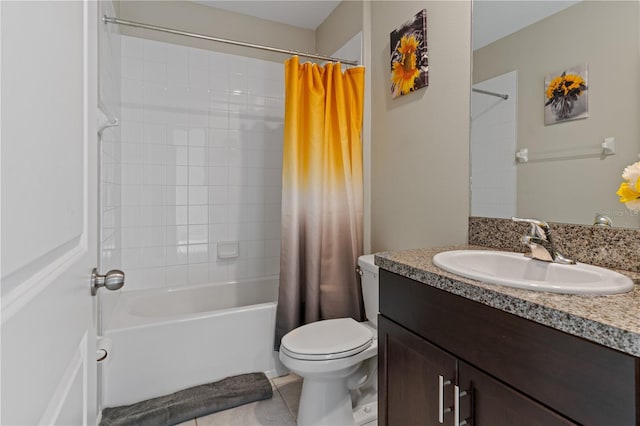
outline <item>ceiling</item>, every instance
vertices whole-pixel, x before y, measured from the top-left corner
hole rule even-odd
[[[559,11],[579,2],[575,0],[474,0],[473,9],[473,48],[477,49],[525,27]],[[327,0],[289,0],[282,1],[260,0],[236,0],[232,1],[204,0],[195,0],[196,3],[303,28],[314,30],[325,20],[338,5],[341,1]]]

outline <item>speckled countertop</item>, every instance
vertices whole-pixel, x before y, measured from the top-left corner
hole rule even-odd
[[[532,291],[499,286],[457,276],[434,266],[431,260],[434,255],[443,251],[462,249],[487,249],[479,246],[458,246],[424,249],[419,249],[376,253],[374,262],[381,268],[463,297],[589,340],[634,356],[640,356],[640,285],[636,285],[632,291],[624,294],[600,296],[588,295],[569,295]],[[626,273],[636,284],[640,283],[640,273]]]

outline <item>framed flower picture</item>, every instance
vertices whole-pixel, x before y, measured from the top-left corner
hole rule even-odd
[[[426,8],[416,14],[414,18],[406,22],[400,27],[390,33],[391,67],[391,90],[392,98],[397,98],[422,88],[428,86],[428,65]]]
[[[580,119],[588,117],[588,87],[587,83],[588,65],[584,65],[576,66],[559,72],[548,75],[545,79],[545,109],[544,113],[545,121],[545,125],[558,123],[564,121]]]

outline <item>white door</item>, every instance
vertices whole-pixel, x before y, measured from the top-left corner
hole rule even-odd
[[[96,130],[97,66],[97,13],[95,1],[35,2],[2,0],[0,4],[1,31],[0,70],[1,218],[0,223],[1,371],[0,424],[5,425],[82,425],[96,423],[96,374],[94,310],[96,306],[89,289],[89,274],[97,259],[97,139]]]

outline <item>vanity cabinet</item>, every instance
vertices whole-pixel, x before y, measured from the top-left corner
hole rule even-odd
[[[616,426],[639,425],[637,414],[639,403],[638,384],[640,380],[638,358],[606,347],[381,269],[380,274],[379,361],[379,422],[380,426],[454,425],[455,388],[459,390],[459,425],[493,426],[508,425],[570,425],[575,424]]]
[[[385,404],[379,404],[379,419],[385,419],[387,423],[378,421],[380,425],[426,425],[437,424],[454,425],[452,412],[445,413],[445,409],[453,404],[453,393],[449,391],[452,387],[456,371],[456,358],[405,329],[380,316],[378,323],[378,332],[379,350],[385,355],[378,359],[385,363],[380,368],[379,401],[384,396]],[[440,418],[445,423],[438,423]]]

